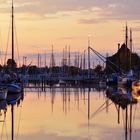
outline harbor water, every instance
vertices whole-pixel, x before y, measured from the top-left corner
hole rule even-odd
[[[44,89],[39,88],[26,88],[24,92],[24,96],[22,100],[19,104],[14,105],[14,118],[12,118],[11,111],[12,110],[10,105],[7,105],[7,109],[4,114],[1,110],[1,118],[0,126],[1,140],[12,140],[10,139],[19,140],[32,140],[30,139],[39,140],[109,140],[139,140],[140,134],[140,106],[139,101],[132,104],[129,104],[124,108],[115,103],[107,96],[105,87],[104,89],[89,87],[91,88],[77,87],[52,87]],[[10,119],[14,119],[14,127],[12,127],[12,120]],[[11,137],[13,132],[13,138]]]

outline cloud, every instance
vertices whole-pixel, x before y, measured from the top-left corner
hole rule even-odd
[[[113,18],[119,19],[138,20],[140,20],[139,8],[140,2],[139,0],[135,1],[131,0],[115,0],[117,1],[111,0],[101,0],[103,1],[95,0],[82,0],[78,1],[72,0],[54,0],[56,1],[50,0],[39,0],[41,1],[35,0],[30,0],[30,2],[27,0],[15,0],[15,7],[17,8],[14,10],[18,13],[31,13],[33,14],[42,16],[50,14],[55,14],[59,12],[78,11],[80,11],[87,10],[90,14],[91,12],[96,13],[94,12],[99,13],[99,15],[103,18],[109,19]],[[6,2],[3,0],[0,3],[1,3],[0,10],[0,12],[9,12],[10,3],[9,0],[6,1]]]
[[[136,20],[140,19],[139,9],[138,5],[140,5],[140,1],[135,1],[135,2],[131,0],[123,0],[125,1],[118,0],[118,1],[115,5],[114,3],[114,7],[113,4],[111,8],[110,4],[107,8],[106,6],[105,11],[107,12],[103,13],[103,16],[110,18],[126,19],[127,20]]]
[[[79,19],[78,22],[80,24],[95,24],[104,22],[108,22],[107,21],[106,19],[98,18],[99,19],[95,18],[91,18],[93,19]]]

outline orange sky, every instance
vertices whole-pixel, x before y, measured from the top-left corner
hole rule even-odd
[[[52,43],[54,46],[54,51],[62,51],[66,45],[70,45],[72,51],[82,51],[87,48],[87,43],[88,37],[90,34],[91,46],[97,50],[103,53],[109,52],[110,53],[117,51],[117,46],[118,42],[123,43],[124,39],[124,32],[126,19],[129,27],[132,27],[133,33],[133,44],[135,47],[135,51],[138,51],[140,44],[139,38],[140,34],[140,19],[137,6],[140,2],[133,3],[129,0],[127,2],[127,7],[126,4],[126,0],[122,1],[118,0],[115,4],[113,0],[109,0],[105,2],[101,2],[95,1],[93,2],[89,0],[85,3],[83,0],[79,2],[63,0],[59,0],[54,1],[48,0],[40,0],[39,2],[36,0],[28,2],[27,0],[15,0],[15,17],[16,29],[18,40],[18,44],[20,51],[21,56],[25,55],[41,53],[45,52],[50,53]],[[0,0],[0,15],[1,43],[1,51],[5,51],[7,42],[8,31],[10,18],[10,1],[6,0]],[[10,51],[10,42],[9,44],[8,51]]]

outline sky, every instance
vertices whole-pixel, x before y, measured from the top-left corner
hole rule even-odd
[[[54,52],[59,53],[63,51],[63,49],[66,45],[71,47],[71,51],[76,52],[82,52],[87,49],[88,43],[88,38],[90,38],[90,45],[96,50],[104,54],[107,53],[111,54],[117,52],[117,43],[123,43],[125,39],[125,31],[126,20],[129,28],[131,27],[133,32],[133,42],[134,50],[139,53],[140,43],[140,12],[139,8],[140,2],[139,0],[77,0],[78,1],[72,0],[14,0],[15,14],[15,21],[16,41],[17,50],[15,47],[15,51],[19,50],[20,56],[26,56],[31,59],[35,54],[39,53],[41,54],[45,52],[50,55],[52,43],[54,47]],[[0,38],[1,52],[5,52],[8,45],[8,54],[10,54],[10,41],[8,41],[8,36],[11,12],[11,0],[0,0]]]

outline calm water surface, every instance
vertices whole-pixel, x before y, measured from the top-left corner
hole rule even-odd
[[[120,111],[118,111],[118,105],[115,105],[111,100],[106,97],[106,91],[104,90],[98,91],[94,88],[89,89],[87,88],[47,88],[46,91],[41,91],[41,89],[37,88],[36,89],[32,88],[33,89],[25,89],[24,100],[17,106],[16,104],[14,107],[14,136],[13,140],[32,140],[30,139],[39,140],[109,140],[140,140],[140,106],[139,102],[135,104],[130,107],[130,105],[127,106],[127,110],[120,108]],[[11,140],[12,127],[11,126],[12,121],[11,110],[11,105],[8,105],[5,119],[4,118],[4,113],[1,114],[0,131],[1,134],[0,137],[1,140]],[[127,125],[125,124],[127,119]],[[130,110],[132,106],[132,110]],[[6,120],[4,122],[2,120]]]

